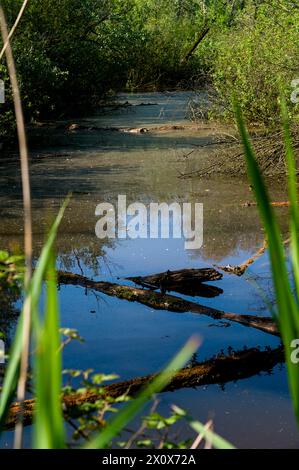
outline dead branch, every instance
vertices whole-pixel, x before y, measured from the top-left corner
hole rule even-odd
[[[288,207],[290,206],[290,202],[288,201],[281,201],[277,202],[271,202],[270,204],[274,207]],[[257,202],[246,202],[242,204],[242,207],[254,207],[258,206]]]
[[[250,265],[251,265],[259,258],[264,254],[268,246],[267,242],[268,241],[264,240],[263,246],[251,257],[245,261],[241,264],[236,266],[229,265],[225,266],[215,265],[218,269],[222,270],[225,272],[239,276],[242,276]],[[286,245],[290,242],[290,238],[284,240],[282,244]]]
[[[188,51],[185,56],[181,62],[182,65],[187,63],[189,59],[198,47],[199,45],[204,39],[209,32],[210,30],[210,25],[204,25],[203,29],[200,32],[196,40],[189,50]]]
[[[234,274],[238,276],[242,276],[250,265],[254,263],[258,258],[264,254],[268,246],[267,242],[265,241],[264,240],[263,246],[251,257],[245,261],[241,264],[236,266],[232,266],[230,265],[224,266],[216,265],[217,268],[222,270],[230,274]]]

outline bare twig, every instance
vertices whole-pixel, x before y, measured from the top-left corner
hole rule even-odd
[[[144,432],[145,431],[147,426],[145,421],[143,421],[139,429],[134,433],[132,435],[128,441],[125,447],[125,449],[130,449],[132,446],[136,441]],[[150,411],[150,414],[153,414],[156,410],[160,402],[158,401],[160,400],[155,399]]]
[[[2,38],[5,48],[7,63],[12,89],[14,103],[20,154],[22,183],[24,214],[24,245],[26,265],[25,278],[25,291],[28,291],[32,273],[32,228],[31,205],[30,180],[29,175],[29,160],[23,113],[21,100],[14,60],[9,38],[6,20],[2,7],[0,5],[0,22]],[[22,349],[21,361],[19,378],[17,390],[17,399],[22,404],[25,399],[26,384],[27,376],[30,339],[31,313],[31,307],[30,300],[27,296],[24,306]],[[15,432],[15,440],[14,444],[15,448],[22,448],[23,426],[23,414],[21,405],[21,411]]]
[[[267,242],[268,241],[264,240],[263,245],[254,255],[239,265],[235,266],[230,265],[224,266],[215,265],[217,268],[225,272],[239,276],[242,276],[250,265],[251,265],[264,254],[268,246]],[[290,240],[290,238],[287,239],[282,242],[285,246],[289,244]]]
[[[290,206],[290,202],[288,201],[277,201],[273,202],[270,202],[271,206],[276,207],[288,207]],[[250,207],[255,206],[255,207],[259,204],[256,202],[246,202],[241,205],[244,207]]]
[[[0,62],[9,44],[9,42],[13,35],[22,17],[27,5],[29,0],[24,0],[23,4],[21,8],[14,24],[10,31],[6,40],[7,41],[3,41],[4,43],[3,47],[0,53]]]
[[[199,433],[195,440],[190,448],[192,450],[193,450],[197,449],[200,444],[204,438],[204,432],[200,433]],[[211,430],[212,426],[213,426],[213,422],[211,421],[212,420],[208,421],[204,427],[204,431]]]
[[[268,246],[267,242],[268,241],[264,240],[263,246],[251,257],[245,261],[241,264],[236,266],[226,265],[228,266],[222,266],[216,265],[217,268],[222,270],[230,274],[234,274],[238,276],[242,276],[250,265],[254,263],[258,258],[264,254]]]
[[[204,448],[205,450],[210,449],[212,449],[213,445],[212,440],[207,437],[205,441],[205,444]],[[214,430],[213,422],[211,420],[211,424],[208,428],[209,430],[213,432]]]

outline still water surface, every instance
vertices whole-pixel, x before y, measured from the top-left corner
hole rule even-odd
[[[196,147],[209,142],[217,136],[217,129],[203,125],[201,129],[155,131],[141,134],[88,130],[72,132],[61,129],[36,130],[32,144],[32,183],[36,256],[43,242],[46,228],[69,190],[73,196],[62,225],[57,242],[58,267],[96,279],[124,283],[127,276],[145,275],[173,269],[207,267],[216,264],[238,264],[253,254],[262,244],[263,236],[255,207],[241,207],[245,201],[252,201],[253,197],[246,179],[215,176],[204,179],[179,179],[178,174],[198,168],[209,156],[209,147],[201,147],[188,158],[187,154]],[[225,329],[221,323],[199,315],[156,311],[144,306],[86,291],[79,287],[65,286],[60,289],[62,326],[77,329],[86,342],[73,343],[64,350],[64,368],[91,369],[102,372],[116,373],[123,379],[158,371],[193,333],[199,334],[203,342],[196,358],[201,361],[230,346],[236,349],[257,346],[277,346],[277,339],[256,330],[233,324]],[[277,365],[272,372],[225,385],[185,389],[161,395],[161,410],[167,412],[169,404],[176,403],[204,422],[212,417],[216,430],[238,447],[297,448],[299,441],[288,393],[285,368]],[[126,194],[129,202],[200,202],[204,204],[204,245],[200,250],[185,251],[183,240],[126,240],[100,241],[95,237],[95,207],[101,202],[116,202],[118,194]],[[81,121],[85,126],[110,127],[152,127],[188,123],[188,102],[195,96],[184,92],[121,95],[120,101],[132,104],[126,108],[111,110]],[[258,289],[271,300],[271,285],[268,260],[265,254],[251,268],[245,277],[225,276],[215,283],[224,293],[213,299],[195,298],[200,303],[236,313],[270,315]],[[22,245],[22,206],[19,169],[12,156],[0,162],[1,247]],[[273,199],[285,199],[280,184],[271,184]],[[282,224],[287,212],[283,208],[278,211]],[[8,433],[1,445],[9,445],[12,436]]]

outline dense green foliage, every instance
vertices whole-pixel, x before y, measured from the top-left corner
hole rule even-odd
[[[117,91],[123,88],[150,87],[154,88],[161,82],[180,79],[180,62],[188,45],[198,28],[198,9],[195,1],[176,1],[164,0],[158,3],[153,1],[123,0],[48,0],[41,2],[37,0],[31,0],[13,38],[12,42],[22,94],[23,104],[27,120],[36,120],[81,113],[96,105],[111,91]],[[3,4],[10,28],[12,26],[22,3],[22,0],[4,0]],[[11,117],[11,100],[8,92],[6,106],[0,105],[1,115],[0,137],[8,134],[7,122]],[[0,73],[2,79],[7,76],[2,62]]]
[[[290,0],[271,0],[254,2],[237,16],[235,27],[224,31],[210,44],[213,49],[212,60],[212,73],[214,85],[224,105],[225,114],[231,115],[231,97],[234,92],[238,98],[244,114],[249,121],[263,123],[267,125],[276,125],[279,118],[279,90],[283,90],[290,97],[292,80],[299,78],[299,4]],[[297,111],[298,107],[293,106],[293,112]]]
[[[299,4],[293,0],[159,0],[61,0],[31,0],[12,40],[27,121],[50,119],[89,111],[110,94],[123,89],[153,89],[177,86],[182,83],[188,86],[191,80],[201,78],[201,83],[209,83],[217,93],[217,101],[226,116],[231,116],[231,91],[238,93],[242,110],[248,119],[270,124],[276,121],[278,84],[282,83],[285,88],[290,88],[291,80],[299,77]],[[0,106],[0,140],[9,137],[14,126],[10,93],[7,86],[7,103]],[[22,4],[22,0],[5,0],[2,2],[11,28]],[[0,78],[8,81],[3,58],[0,67]]]

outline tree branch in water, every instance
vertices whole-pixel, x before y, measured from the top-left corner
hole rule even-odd
[[[278,364],[284,362],[284,354],[283,347],[279,346],[278,348],[274,349],[267,348],[263,351],[257,348],[251,348],[243,351],[231,352],[229,355],[219,354],[208,360],[183,369],[175,375],[164,391],[174,391],[183,388],[203,386],[215,384],[219,384],[223,385],[229,382],[251,377],[262,372],[269,372]],[[102,393],[90,392],[66,395],[62,397],[63,406],[66,414],[78,415],[79,411],[78,408],[85,403],[93,403],[101,398],[109,397],[116,398],[125,395],[133,396],[155,378],[157,374],[153,374],[107,385]],[[36,404],[34,399],[24,401],[24,424],[31,425],[33,420]],[[15,403],[11,406],[6,425],[8,429],[13,428],[17,421],[20,410],[20,403]]]
[[[91,280],[81,275],[68,272],[60,272],[58,274],[58,280],[59,284],[72,285],[77,285],[89,289],[99,291],[107,295],[134,302],[138,302],[151,308],[157,310],[164,310],[181,313],[188,312],[205,315],[218,320],[223,319],[230,321],[236,322],[245,326],[252,327],[273,335],[280,336],[275,322],[271,318],[252,315],[247,315],[231,313],[205,306],[171,295],[153,291],[108,282]]]

